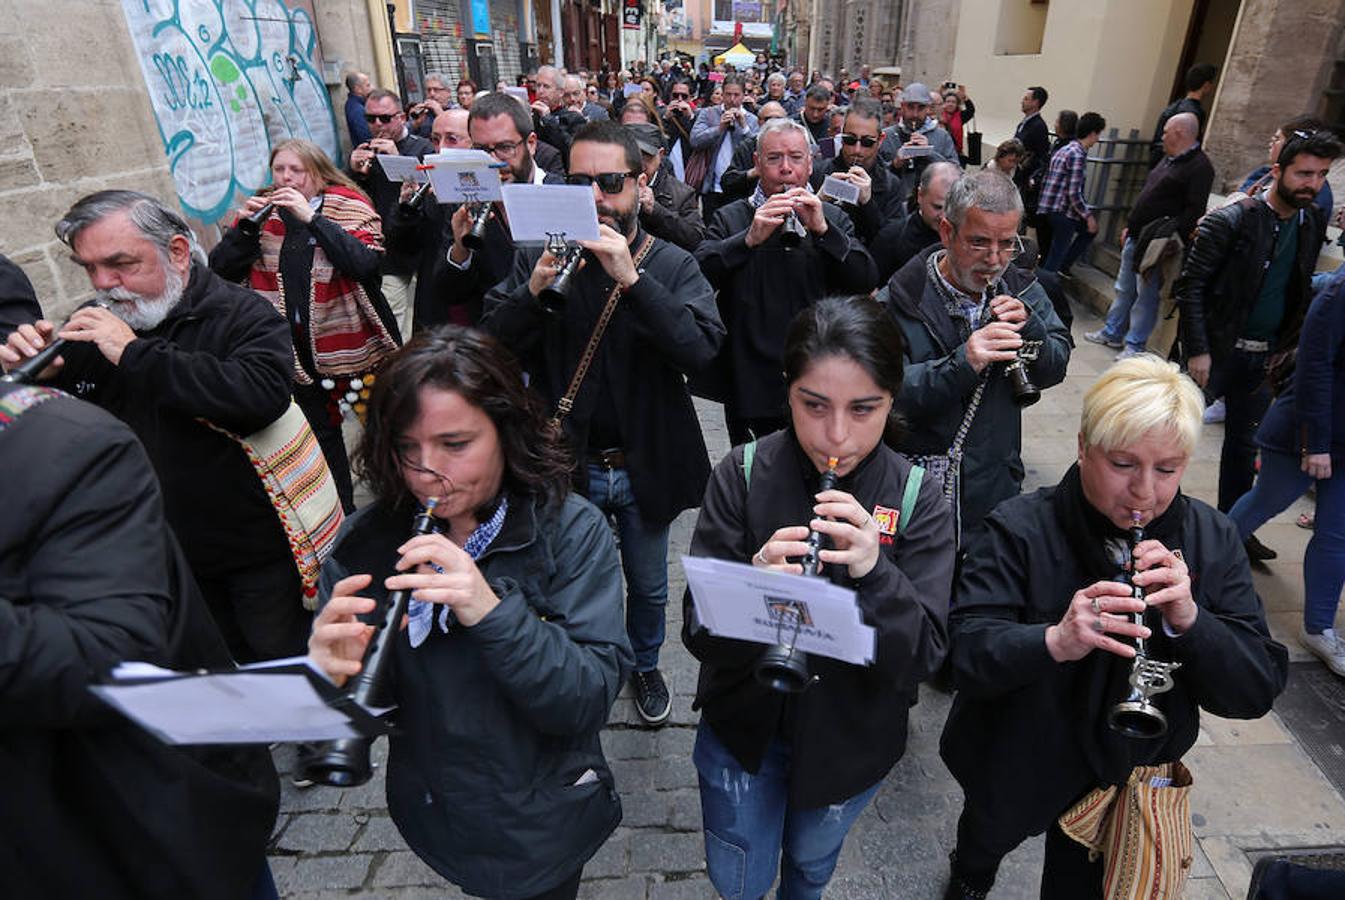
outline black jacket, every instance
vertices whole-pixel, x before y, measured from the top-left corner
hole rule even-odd
[[[564,428],[582,457],[589,449],[589,432],[593,419],[604,409],[614,413],[636,502],[643,519],[650,524],[667,524],[683,510],[699,505],[709,471],[709,458],[684,377],[709,365],[725,336],[709,286],[688,252],[657,238],[641,266],[639,281],[621,296]],[[543,248],[535,247],[518,250],[509,276],[486,295],[483,326],[515,353],[531,376],[531,384],[552,410],[563,395],[614,283],[594,258],[574,277],[572,300],[558,317],[545,312],[529,291],[528,280]],[[576,485],[587,490],[587,468],[580,464]],[[641,230],[631,246],[639,249],[645,237]]]
[[[1049,130],[1041,115],[1037,113],[1022,120],[1015,129],[1014,137],[1023,143],[1026,153],[1015,174],[1014,180],[1026,197],[1030,196],[1035,197],[1050,161],[1051,149]],[[1035,210],[1035,201],[1027,208]]]
[[[1202,148],[1195,147],[1177,157],[1165,158],[1149,173],[1142,190],[1130,212],[1127,222],[1129,237],[1137,239],[1146,225],[1162,217],[1174,217],[1177,221],[1177,232],[1184,242],[1188,242],[1201,216],[1205,214],[1214,176],[1213,166]]]
[[[167,520],[182,543],[195,574],[205,578],[290,556],[288,541],[259,478],[238,443],[198,422],[201,417],[240,436],[251,434],[274,422],[288,407],[292,388],[293,360],[288,326],[272,306],[253,291],[223,280],[203,265],[194,264],[180,303],[159,326],[127,344],[118,366],[113,366],[92,343],[74,344],[63,354],[66,362],[52,383],[106,409],[128,424],[143,443],[162,485]]]
[[[965,345],[934,287],[927,284],[926,261],[937,245],[914,257],[878,294],[903,331],[906,365],[897,407],[906,425],[897,449],[918,454],[946,454],[981,376],[967,362]],[[960,494],[963,532],[974,531],[982,519],[1001,501],[1018,493],[1025,473],[1021,457],[1021,411],[1013,399],[1009,382],[995,367],[965,442]],[[1023,340],[1042,341],[1039,358],[1027,366],[1032,381],[1040,389],[1051,387],[1064,379],[1070,354],[1069,334],[1053,310],[1050,298],[1032,274],[1010,266],[1003,277],[1006,290],[1023,301],[1030,315],[1021,332]]]
[[[719,304],[728,332],[725,352],[731,372],[731,399],[736,415],[746,418],[782,416],[785,410],[785,390],[782,361],[786,331],[798,311],[829,295],[867,293],[876,284],[873,261],[853,232],[849,217],[833,204],[822,204],[829,228],[820,238],[810,233],[796,249],[783,247],[778,230],[756,248],[748,248],[745,237],[756,212],[749,200],[738,200],[717,210],[695,255],[703,272],[719,294]]]
[[[713,636],[699,626],[689,591],[684,597],[684,643],[701,662],[696,701],[703,717],[746,770],[757,773],[770,740],[778,735],[792,745],[790,802],[806,809],[843,801],[881,780],[904,752],[909,707],[916,703],[918,683],[938,668],[946,649],[945,622],[954,561],[951,511],[933,480],[925,479],[906,532],[886,540],[875,568],[861,579],[852,579],[842,566],[831,580],[855,590],[863,621],[877,630],[877,647],[873,667],[861,667],[819,656],[809,657],[810,671],[822,679],[803,693],[789,697],[759,685],[752,670],[765,646]],[[747,562],[779,527],[808,523],[819,475],[788,428],[758,441],[749,486],[744,482],[743,447],[736,448],[715,467],[692,537],[690,555]],[[868,510],[878,504],[899,511],[911,465],[881,444],[836,486],[852,495]]]
[[[377,213],[385,223],[391,218],[399,202],[402,185],[387,178],[380,164],[374,160],[367,174],[352,172],[348,173],[369,196]],[[407,252],[405,247],[395,251],[390,245],[383,261],[383,273],[409,277],[416,272],[418,260]],[[428,140],[408,131],[407,135],[396,143],[400,155],[420,158],[436,152],[435,146]]]
[[[430,195],[415,209],[404,203],[396,204],[391,215],[383,220],[385,243],[388,251],[417,259],[413,325],[417,332],[449,322],[448,306],[462,303],[443,281],[444,257],[452,242],[450,219],[457,205],[441,205]],[[404,335],[403,340],[409,340],[411,335]]]
[[[749,197],[755,190],[758,180],[755,176],[749,177],[748,173],[755,168],[755,154],[757,147],[757,135],[749,135],[734,149],[730,165],[721,176],[720,184],[723,197],[736,199]]]
[[[10,334],[22,324],[31,324],[42,317],[42,312],[30,280],[21,268],[6,257],[0,254],[0,341],[6,340]]]
[[[1266,714],[1287,680],[1287,651],[1271,639],[1237,531],[1226,518],[1202,502],[1190,499],[1183,524],[1183,556],[1191,571],[1193,595],[1200,609],[1192,628],[1175,640],[1156,627],[1148,645],[1154,658],[1182,663],[1173,674],[1174,688],[1155,700],[1168,719],[1168,732],[1162,739],[1128,742],[1133,754],[1128,765],[1098,766],[1098,755],[1078,738],[1080,717],[1087,708],[1102,711],[1121,698],[1088,695],[1089,670],[1100,663],[1129,667],[1130,661],[1096,651],[1078,662],[1056,663],[1045,648],[1045,629],[1059,621],[1074,592],[1091,583],[1069,546],[1048,488],[1004,502],[988,517],[984,534],[969,546],[949,618],[952,641],[950,657],[957,694],[941,740],[941,754],[981,821],[994,822],[1003,851],[1048,827],[1070,804],[1092,788],[1124,782],[1131,766],[1179,759],[1198,736],[1199,706],[1221,717],[1254,719]]]
[[[639,217],[641,226],[653,235],[675,244],[689,251],[694,251],[702,239],[705,229],[699,206],[699,197],[696,192],[667,172],[659,171],[652,188],[656,203],[649,212],[641,210]]]
[[[889,167],[879,164],[869,173],[872,184],[871,200],[864,205],[843,207],[852,220],[856,233],[876,259],[875,238],[883,228],[891,222],[905,217],[904,197],[900,194],[898,180]],[[850,166],[845,164],[838,155],[827,164],[816,164],[809,182],[815,192],[820,189],[827,175],[849,171]]]
[[[163,517],[158,484],[140,443],[124,424],[92,406],[59,394],[0,427],[0,465],[8,473],[3,494],[8,513],[0,519],[0,731],[0,763],[10,775],[0,807],[0,862],[6,897],[63,900],[95,896],[112,900],[174,900],[185,897],[231,900],[248,896],[261,868],[278,807],[277,776],[265,748],[171,747],[100,703],[87,687],[121,661],[141,660],[176,669],[230,666],[229,656]],[[0,384],[0,400],[16,393]]]
[[[916,209],[903,210],[903,214],[892,218],[869,244],[877,268],[880,284],[885,284],[913,258],[930,246],[941,244],[941,239],[937,230],[930,228]]]
[[[1180,332],[1185,358],[1210,353],[1216,361],[1228,356],[1258,298],[1266,266],[1274,246],[1277,214],[1263,199],[1249,198],[1210,212],[1200,221],[1195,238],[1173,290],[1180,310]],[[1311,279],[1325,234],[1320,209],[1312,204],[1284,222],[1284,227],[1297,227],[1297,263],[1292,272],[1286,292],[1284,312],[1273,351],[1283,352],[1295,347],[1311,296]]]
[[[611,531],[601,513],[576,495],[546,507],[527,495],[511,493],[502,530],[475,564],[501,603],[472,628],[456,624],[442,633],[436,610],[430,634],[416,649],[399,633],[392,666],[397,730],[390,738],[386,793],[391,816],[409,847],[443,876],[473,894],[506,900],[531,897],[552,889],[590,859],[621,819],[621,805],[598,737],[633,661],[624,626],[619,562]],[[323,570],[321,596],[325,603],[335,582],[348,574],[373,573],[374,581],[363,593],[385,604],[384,576],[390,575],[411,530],[411,515],[374,503],[348,518]],[[590,768],[597,777],[592,783],[576,784]]]
[[[1151,144],[1151,166],[1155,166],[1164,159],[1165,155],[1162,144],[1162,137],[1167,121],[1172,117],[1180,113],[1192,113],[1196,115],[1198,120],[1198,137],[1203,137],[1206,120],[1206,112],[1199,99],[1188,97],[1181,97],[1171,103],[1163,109],[1158,118]]]

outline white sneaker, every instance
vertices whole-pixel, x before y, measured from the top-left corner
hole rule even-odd
[[[1321,634],[1311,634],[1304,630],[1300,631],[1300,643],[1311,652],[1322,660],[1332,672],[1345,678],[1345,642],[1342,642],[1333,629],[1325,629]]]
[[[1116,360],[1119,361],[1131,358],[1143,354],[1145,351],[1127,347],[1116,355]]]
[[[1226,415],[1226,406],[1223,398],[1219,398],[1209,405],[1204,412],[1202,421],[1206,424],[1215,424],[1224,422]]]
[[[1086,341],[1113,349],[1120,349],[1124,347],[1124,343],[1122,340],[1107,338],[1104,328],[1093,332],[1085,332],[1083,336]]]

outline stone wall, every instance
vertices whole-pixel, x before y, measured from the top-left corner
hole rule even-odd
[[[0,198],[5,214],[0,217],[0,252],[17,262],[29,276],[47,315],[60,319],[90,291],[84,273],[69,261],[68,250],[55,239],[52,225],[81,196],[101,189],[124,188],[145,191],[182,208],[182,153],[215,154],[215,167],[203,165],[201,171],[229,170],[233,143],[213,144],[194,135],[195,144],[176,143],[173,149],[179,160],[179,179],[175,184],[155,107],[188,105],[211,87],[190,76],[179,80],[180,94],[166,99],[160,94],[152,105],[140,56],[121,3],[80,0],[0,0]],[[322,42],[335,48],[335,58],[370,59],[367,5],[357,0],[316,0]],[[313,100],[327,97],[320,72],[304,72]],[[207,244],[215,238],[214,220],[192,219]],[[212,98],[215,110],[230,97],[218,84]],[[345,94],[341,90],[331,104],[338,113]],[[275,135],[269,121],[259,141]],[[172,5],[158,1],[144,10]],[[259,9],[272,0],[258,0]]]
[[[962,81],[968,80],[953,70],[953,66],[962,0],[905,0],[905,19],[898,34],[897,64],[902,66],[902,83],[922,82],[928,85],[937,84],[947,78]],[[968,91],[974,98],[978,85],[968,84]]]

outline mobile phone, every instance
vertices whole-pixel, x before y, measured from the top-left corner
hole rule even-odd
[[[943,84],[943,88],[946,89],[956,90],[958,86],[956,82],[950,81],[945,81]]]

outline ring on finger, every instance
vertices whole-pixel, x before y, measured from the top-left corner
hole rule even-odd
[[[1102,612],[1101,603],[1099,597],[1093,597],[1091,601],[1092,610],[1094,614],[1100,616]]]
[[[1099,633],[1105,632],[1106,626],[1103,616],[1099,615],[1092,623],[1093,630]]]
[[[764,554],[760,548],[754,556],[754,560],[764,566],[768,566],[770,565],[769,561],[765,558]]]

